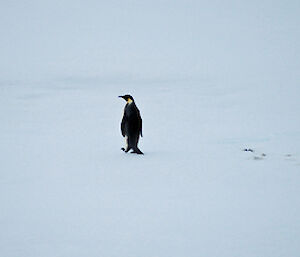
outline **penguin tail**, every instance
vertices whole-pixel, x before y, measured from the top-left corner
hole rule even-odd
[[[132,152],[132,153],[141,154],[143,155],[144,153],[137,147],[135,147]]]

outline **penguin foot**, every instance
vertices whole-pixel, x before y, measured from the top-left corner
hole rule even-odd
[[[127,149],[126,149],[122,147],[121,150],[125,152],[126,154],[130,149],[131,148]]]

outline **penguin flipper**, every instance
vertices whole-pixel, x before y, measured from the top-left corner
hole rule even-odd
[[[125,125],[127,121],[126,118],[125,114],[122,119],[121,126],[121,132],[123,137],[125,137]]]
[[[141,119],[140,114],[139,116],[140,129],[139,133],[140,132],[141,137],[143,137],[142,130],[142,117]]]

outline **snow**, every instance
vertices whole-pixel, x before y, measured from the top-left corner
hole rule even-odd
[[[189,257],[198,256],[262,256],[267,257],[298,256],[300,251],[300,171],[299,36],[299,2],[264,1],[247,3],[221,3],[214,1],[207,3],[188,1],[156,1],[152,2],[116,1],[109,3],[70,1],[40,3],[34,0],[29,5],[16,1],[2,4],[0,30],[5,37],[0,43],[1,56],[0,67],[0,204],[0,256],[10,257],[97,256]],[[133,95],[143,118],[143,135],[139,147],[146,155],[125,154],[121,149],[125,144],[120,132],[120,123],[125,102],[117,96],[128,93]]]

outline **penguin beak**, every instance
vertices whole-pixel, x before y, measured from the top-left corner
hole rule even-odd
[[[125,96],[117,96],[124,99],[125,100],[127,100],[123,97]]]

